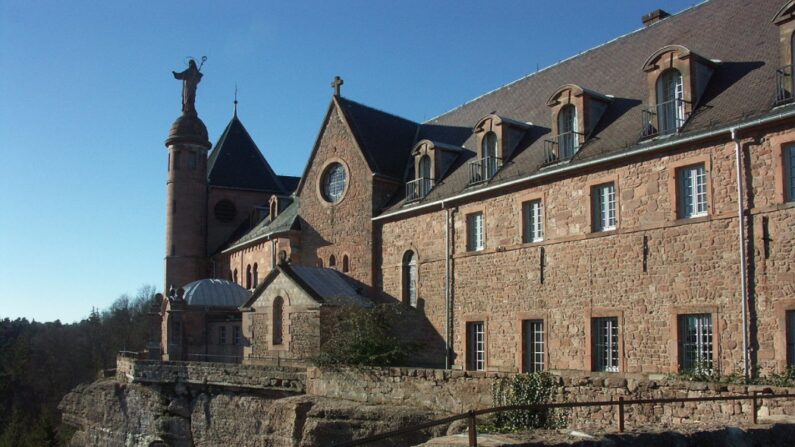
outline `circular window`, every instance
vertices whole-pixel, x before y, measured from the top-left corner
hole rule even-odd
[[[321,187],[324,199],[332,203],[336,203],[341,199],[346,187],[346,172],[344,167],[339,163],[332,163],[326,171],[322,179],[322,183]]]
[[[216,203],[214,210],[214,214],[217,220],[224,222],[229,222],[235,219],[236,213],[236,208],[233,202],[229,200],[225,199]]]

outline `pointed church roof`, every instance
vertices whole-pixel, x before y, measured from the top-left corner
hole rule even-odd
[[[384,112],[336,95],[336,99],[364,153],[372,172],[399,180],[403,179],[406,160],[418,134],[419,124],[409,120]]]
[[[286,191],[279,178],[274,172],[235,113],[210,154],[208,161],[208,181],[210,186],[215,186],[283,193],[289,193],[293,191]]]

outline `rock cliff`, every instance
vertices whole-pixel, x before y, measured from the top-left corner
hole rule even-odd
[[[344,400],[310,396],[282,391],[266,391],[195,385],[146,385],[121,383],[114,380],[104,380],[77,387],[63,399],[60,405],[64,422],[78,429],[72,440],[72,446],[198,446],[237,445],[270,447],[325,446],[423,422],[441,416],[430,411],[410,407],[370,405]],[[444,433],[447,427],[439,427],[434,431],[423,432],[373,446],[415,445]]]

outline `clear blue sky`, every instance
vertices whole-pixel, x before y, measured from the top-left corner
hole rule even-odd
[[[343,96],[421,122],[520,77],[641,27],[640,16],[659,7],[673,13],[693,5],[693,1],[672,0],[576,1],[314,1],[310,2],[218,1],[60,1],[0,0],[0,316],[71,322],[86,317],[92,306],[104,308],[122,293],[133,294],[143,284],[162,285],[164,245],[166,153],[163,143],[171,123],[180,114],[181,86],[169,72],[184,69],[186,56],[207,57],[196,105],[214,143],[231,117],[235,83],[239,84],[239,116],[277,173],[300,176],[328,105],[333,75],[344,77]]]

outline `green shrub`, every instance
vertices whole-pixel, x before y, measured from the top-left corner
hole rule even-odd
[[[406,312],[412,312],[401,305],[382,304],[369,308],[354,306],[346,306],[340,309],[331,323],[328,336],[321,346],[320,354],[315,358],[315,364],[322,366],[394,366],[404,364],[405,359],[416,349],[414,344],[404,342],[394,334],[397,324]]]
[[[528,405],[550,403],[553,394],[557,386],[557,380],[552,374],[544,372],[523,374],[497,379],[492,386],[492,392],[495,406]],[[566,413],[560,409],[539,409],[537,410],[523,410],[507,411],[493,414],[490,419],[490,423],[487,428],[493,431],[505,432],[520,431],[537,428],[560,428],[566,425]]]

